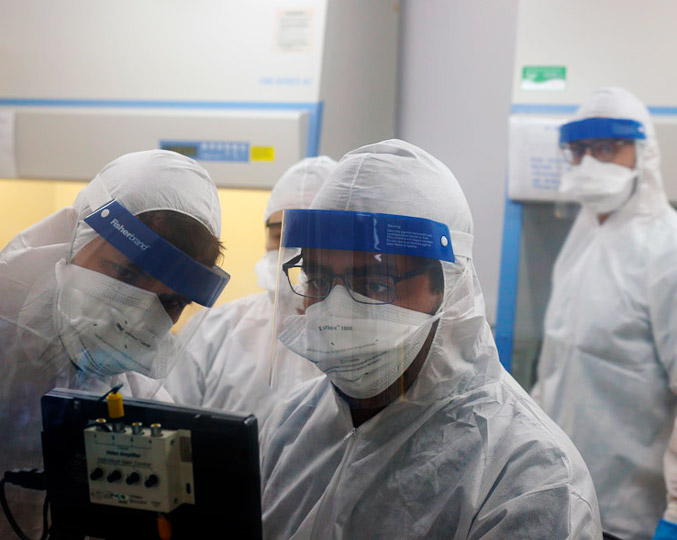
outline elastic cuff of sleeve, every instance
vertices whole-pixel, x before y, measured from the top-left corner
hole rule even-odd
[[[669,492],[667,499],[667,505],[665,511],[662,516],[663,520],[668,522],[677,524],[677,497]]]
[[[653,540],[677,540],[677,524],[664,520],[659,521],[659,522],[653,538]]]

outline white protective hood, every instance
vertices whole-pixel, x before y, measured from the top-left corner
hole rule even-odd
[[[472,261],[472,218],[458,181],[444,164],[415,146],[395,139],[362,147],[346,154],[314,200],[311,209],[393,214],[434,220],[448,225],[456,262],[441,261],[445,282],[440,321],[423,367],[407,393],[355,429],[349,408],[325,376],[302,384],[274,411],[262,435],[263,516],[265,536],[271,539],[425,538],[434,539],[506,538],[597,539],[602,535],[590,477],[575,448],[501,367],[488,323],[481,290]]]
[[[601,224],[595,214],[584,207],[577,217],[555,264],[552,290],[545,319],[544,338],[538,369],[538,381],[532,393],[542,407],[568,434],[585,459],[594,480],[604,529],[626,540],[638,540],[650,537],[664,509],[665,493],[662,460],[674,419],[677,383],[676,313],[677,265],[677,215],[668,204],[660,171],[660,155],[654,127],[647,109],[635,96],[623,89],[611,87],[598,90],[577,110],[576,119],[599,117],[636,120],[643,124],[647,139],[636,143],[638,178],[637,189],[627,202]]]
[[[460,382],[467,374],[488,369],[485,358],[477,366],[464,355],[454,356],[454,366],[450,363],[448,354],[436,354],[436,349],[446,350],[450,345],[445,337],[453,327],[468,326],[469,336],[474,340],[478,334],[489,330],[485,317],[485,305],[472,260],[473,225],[471,213],[464,195],[456,179],[446,166],[429,154],[406,142],[394,140],[371,145],[346,154],[333,174],[314,200],[311,209],[355,211],[402,215],[429,219],[448,225],[456,263],[441,261],[445,282],[444,297],[440,310],[443,314],[436,333],[428,360],[407,399],[434,399],[436,394],[451,391],[449,383]],[[500,368],[494,355],[495,362],[493,369]],[[413,184],[412,178],[419,180]],[[454,349],[461,344],[453,344]]]
[[[655,130],[649,111],[639,99],[625,89],[616,87],[606,87],[598,90],[580,106],[572,120],[580,120],[597,117],[606,118],[629,119],[642,123],[645,129],[646,140],[636,142],[637,158],[637,166],[639,174],[638,188],[627,205],[632,213],[648,215],[655,213],[657,209],[664,209],[667,204],[660,167],[660,153]]]
[[[105,166],[97,175],[103,182],[109,193],[134,215],[153,210],[170,210],[186,214],[200,221],[215,236],[220,237],[220,222],[221,214],[217,191],[208,173],[193,160],[172,152],[161,150],[153,150],[123,155]],[[95,209],[90,207],[87,201],[91,187],[89,183],[78,194],[73,205],[58,211],[26,229],[13,238],[0,253],[0,291],[10,291],[0,305],[0,318],[16,320],[17,312],[22,308],[28,292],[43,273],[52,269],[59,260],[67,257],[76,228],[81,236],[75,240],[76,252],[96,235],[89,227],[76,226]]]
[[[281,400],[281,393],[289,390],[288,386],[318,375],[314,367],[301,359],[295,359],[301,365],[295,373],[300,379],[291,378],[285,387],[273,391],[270,386],[270,356],[278,251],[274,250],[257,264],[255,271],[273,275],[271,290],[250,296],[212,308],[204,318],[187,346],[185,358],[173,369],[166,382],[166,388],[178,403],[255,414],[260,428],[264,424],[273,406]],[[273,214],[283,210],[308,208],[321,186],[336,166],[336,162],[326,155],[302,160],[288,169],[274,185],[265,211],[264,222]]]
[[[73,205],[56,212],[18,234],[0,253],[0,405],[0,414],[4,435],[0,443],[0,473],[10,468],[39,467],[41,463],[40,430],[40,396],[56,386],[68,387],[75,383],[76,370],[66,354],[55,330],[56,265],[66,259],[72,244],[76,252],[97,235],[81,221],[94,210],[88,202],[97,183],[90,183],[81,190]],[[217,237],[220,233],[220,207],[215,186],[206,171],[193,160],[172,152],[156,150],[124,155],[107,165],[97,176],[109,193],[134,214],[152,210],[171,210],[189,215],[202,223]],[[126,395],[171,400],[164,390],[156,394],[157,382],[137,373],[126,373],[115,377],[115,381],[94,379],[88,381],[87,389],[103,393],[110,389],[110,383],[125,383],[122,392]],[[41,501],[35,497],[36,492],[30,492],[10,506],[21,523],[41,523]],[[9,533],[7,522],[0,519],[0,538]]]
[[[267,222],[272,214],[288,209],[303,209],[308,208],[321,186],[336,166],[336,161],[327,156],[318,156],[304,159],[290,167],[275,184],[271,192],[264,214],[264,222]]]
[[[52,359],[63,358],[61,347],[57,344],[52,314],[54,303],[54,270],[56,263],[66,258],[72,243],[75,254],[97,234],[81,221],[94,210],[89,203],[98,182],[102,182],[109,194],[135,215],[152,210],[170,210],[186,214],[201,222],[215,237],[220,235],[220,206],[215,186],[208,173],[193,160],[173,152],[154,150],[124,155],[105,166],[93,181],[82,189],[71,207],[64,208],[18,234],[0,253],[0,289],[3,293],[3,300],[0,304],[0,318],[5,324],[16,328],[19,336],[4,339],[13,343],[0,343],[0,356],[7,354],[11,347],[20,347],[28,361],[38,363],[45,369]],[[48,370],[61,369],[56,364]]]

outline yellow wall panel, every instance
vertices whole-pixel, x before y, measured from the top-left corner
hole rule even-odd
[[[4,247],[18,232],[26,228],[55,211],[54,206],[54,184],[50,182],[34,180],[0,180],[0,246]]]
[[[53,203],[55,211],[70,205],[73,203],[77,195],[83,187],[87,184],[86,182],[64,181],[56,181],[54,182],[50,182],[54,184],[54,198]]]
[[[221,266],[231,275],[231,279],[218,303],[242,297],[259,291],[253,269],[255,264],[265,253],[265,230],[263,218],[270,191],[261,190],[218,189],[222,212],[222,228],[221,239],[226,249]]]

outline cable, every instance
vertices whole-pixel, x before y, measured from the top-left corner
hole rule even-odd
[[[159,513],[157,517],[158,533],[160,540],[171,540],[172,536],[172,526],[169,520],[165,514]]]
[[[32,468],[34,469],[19,469],[7,471],[4,474],[3,480],[10,484],[16,485],[28,489],[40,491],[46,491],[45,473],[43,469]]]
[[[21,540],[34,540],[25,535],[13,516],[8,504],[5,493],[5,484],[8,483],[29,489],[45,491],[45,477],[44,470],[34,469],[21,469],[23,470],[6,471],[2,480],[0,480],[0,503],[10,525]],[[42,512],[43,524],[43,532],[39,540],[47,540],[49,530],[48,519],[49,498],[45,496]]]
[[[102,401],[106,399],[107,396],[112,393],[117,393],[124,385],[124,383],[119,383],[121,384],[116,385],[113,387],[99,398],[98,401]]]

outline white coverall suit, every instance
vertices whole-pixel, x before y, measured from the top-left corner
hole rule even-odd
[[[543,343],[538,370],[538,380],[532,394],[546,412],[569,436],[579,450],[590,470],[598,497],[604,530],[626,540],[649,540],[665,508],[666,491],[662,461],[673,426],[677,379],[677,215],[667,202],[660,173],[658,145],[648,111],[635,97],[622,89],[608,88],[597,92],[577,113],[576,119],[599,117],[634,119],[646,127],[646,142],[637,143],[637,185],[629,200],[600,225],[597,215],[583,205],[555,263],[551,296],[546,313]]]
[[[305,368],[293,371],[299,378],[278,385],[275,393],[270,388],[270,345],[272,339],[277,260],[277,249],[268,252],[255,268],[259,285],[265,292],[254,294],[216,307],[206,315],[185,350],[185,357],[167,378],[166,388],[177,403],[222,410],[254,414],[261,428],[281,394],[282,385],[289,389],[297,382],[320,375],[314,367],[299,358]],[[323,183],[335,167],[337,162],[326,156],[305,159],[289,168],[276,183],[271,193],[264,215],[264,222],[281,211],[294,208],[307,208]]]
[[[597,502],[589,473],[572,443],[502,368],[486,317],[484,302],[471,257],[472,223],[469,209],[456,179],[442,163],[413,145],[395,139],[363,147],[345,155],[310,207],[318,211],[369,212],[430,219],[448,226],[456,262],[440,261],[444,275],[444,295],[440,309],[441,317],[425,362],[409,391],[355,429],[348,406],[327,376],[298,385],[288,400],[274,411],[262,435],[264,533],[269,540],[294,539],[501,539],[601,539]]]
[[[92,376],[84,380],[65,349],[57,329],[58,290],[56,269],[65,262],[71,249],[76,253],[97,235],[83,224],[82,220],[94,211],[89,202],[96,181],[103,183],[109,193],[135,215],[151,210],[169,210],[183,213],[201,222],[217,238],[220,233],[220,208],[216,187],[205,171],[192,160],[174,153],[156,150],[125,155],[107,165],[94,180],[80,191],[73,205],[56,212],[18,234],[0,253],[0,387],[0,417],[3,433],[0,443],[0,475],[8,469],[41,467],[42,461],[40,397],[54,387],[77,388],[104,393],[115,384],[124,383],[120,393],[128,396],[171,401],[171,397],[161,386],[162,382],[131,371],[104,378]],[[8,486],[7,491],[10,508],[27,535],[37,538],[41,529],[43,493]],[[17,538],[3,514],[0,518],[0,540]],[[36,524],[37,530],[29,528],[28,523]]]

